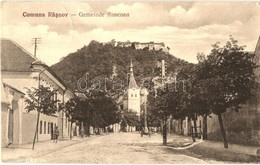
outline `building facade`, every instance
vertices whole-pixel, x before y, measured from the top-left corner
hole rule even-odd
[[[112,46],[123,47],[131,47],[138,50],[139,49],[146,49],[150,51],[154,50],[157,51],[161,51],[167,53],[169,53],[170,48],[165,46],[165,45],[162,41],[161,43],[151,42],[142,42],[144,43],[138,42],[133,42],[128,41],[124,42],[117,42]]]
[[[73,92],[69,90],[66,86],[56,74],[45,64],[33,56],[13,41],[6,39],[2,39],[1,42],[1,74],[2,80],[5,86],[9,86],[13,87],[12,90],[16,89],[16,93],[23,93],[25,98],[28,89],[37,88],[41,85],[53,89],[57,90],[57,99],[64,102],[73,96]],[[28,113],[25,107],[24,99],[19,99],[19,106],[18,111],[15,105],[10,104],[8,112],[11,117],[10,111],[14,113],[13,118],[8,118],[9,125],[19,125],[19,131],[15,131],[14,129],[12,133],[9,132],[13,130],[9,128],[11,126],[7,126],[9,134],[13,134],[14,137],[19,135],[20,141],[14,140],[11,144],[18,144],[29,143],[33,141],[34,133],[35,133],[37,117],[36,112],[30,112]],[[48,140],[52,139],[52,137],[55,126],[59,126],[60,138],[68,137],[70,131],[68,126],[69,122],[65,115],[63,109],[55,114],[51,115],[40,114],[38,133],[37,140],[40,141]],[[15,119],[16,113],[19,113],[20,120]],[[10,103],[19,98],[15,97],[12,101],[9,99]],[[6,87],[5,90],[10,89],[10,87]],[[14,123],[18,121],[20,122],[18,124]],[[7,97],[9,94],[7,91]]]
[[[2,147],[5,147],[9,145],[14,143],[17,144],[22,144],[22,140],[23,141],[25,136],[23,136],[22,129],[22,111],[24,108],[24,98],[25,94],[24,93],[9,85],[4,83],[1,83],[1,131],[2,129],[1,136],[2,140],[1,141]]]

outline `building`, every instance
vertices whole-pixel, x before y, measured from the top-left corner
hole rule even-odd
[[[140,94],[140,89],[137,84],[135,80],[133,70],[133,65],[131,60],[130,70],[130,74],[128,88],[125,95],[124,102],[124,109],[131,110],[135,111],[139,116],[140,114],[141,101]]]
[[[3,83],[3,87],[6,92],[6,97],[8,97],[9,105],[6,112],[9,117],[6,122],[10,124],[4,125],[2,120],[2,130],[8,130],[8,136],[9,142],[13,138],[12,144],[20,144],[29,143],[33,141],[34,134],[36,125],[36,121],[37,117],[36,112],[28,112],[26,111],[23,97],[26,97],[27,89],[32,87],[37,88],[41,85],[57,90],[57,99],[63,102],[74,96],[73,92],[69,90],[60,78],[45,64],[33,56],[16,43],[13,41],[6,39],[1,39],[1,75]],[[41,114],[39,122],[39,132],[37,140],[39,141],[50,140],[52,137],[55,126],[59,126],[60,137],[63,138],[68,137],[70,131],[69,122],[63,110],[62,110],[52,115],[45,115]],[[19,120],[16,119],[17,114],[19,116]],[[19,140],[15,140],[17,136],[19,136]],[[18,106],[15,102],[19,102]],[[11,94],[7,91],[12,91]],[[15,94],[14,97],[12,97],[13,93]],[[13,113],[14,115],[10,114]]]
[[[171,48],[165,46],[165,45],[162,41],[161,43],[151,42],[142,42],[144,43],[138,42],[132,42],[128,41],[124,42],[119,42],[119,41],[114,44],[112,44],[113,46],[122,47],[131,47],[138,50],[139,49],[146,49],[150,51],[154,50],[155,51],[161,51],[167,53],[169,53],[169,49]]]
[[[144,49],[146,48],[151,51],[153,50],[158,51],[162,51],[166,53],[169,53],[169,48],[164,46],[166,45],[162,42],[160,43],[151,42],[145,43],[134,42],[133,44],[132,44],[135,49]]]
[[[1,142],[2,147],[5,147],[9,145],[14,143],[17,144],[22,144],[23,139],[22,126],[20,123],[22,122],[22,111],[24,108],[24,98],[25,94],[24,93],[9,85],[4,83],[1,83],[1,131],[2,129],[1,136],[2,139]]]
[[[128,87],[124,95],[123,100],[123,110],[126,111],[131,111],[129,110],[136,112],[138,116],[140,116],[141,106],[141,90],[138,86],[135,80],[133,71],[133,67],[132,60],[130,66],[129,80]],[[121,129],[126,129],[126,131],[135,131],[136,129],[137,128],[129,127],[128,124],[126,128],[121,127],[123,128]]]

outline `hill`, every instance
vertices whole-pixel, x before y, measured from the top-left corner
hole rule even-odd
[[[96,78],[111,78],[111,76],[116,77],[126,84],[127,77],[127,73],[129,73],[129,68],[131,59],[132,59],[134,68],[134,74],[137,82],[140,86],[140,84],[144,78],[155,76],[158,72],[156,74],[156,68],[158,69],[158,61],[165,60],[167,67],[167,73],[172,74],[178,70],[181,67],[190,64],[183,60],[177,58],[171,55],[160,50],[156,51],[156,50],[151,51],[147,49],[136,49],[132,47],[116,47],[112,45],[108,44],[103,44],[96,41],[91,41],[88,46],[85,46],[73,53],[71,53],[60,61],[52,66],[51,67],[54,71],[71,89],[76,90],[78,89],[77,85],[77,81],[81,78],[85,76],[87,72],[89,73],[88,80],[92,80]]]

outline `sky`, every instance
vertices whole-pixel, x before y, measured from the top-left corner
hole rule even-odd
[[[102,2],[86,1],[84,2],[2,2],[1,9],[1,37],[11,39],[23,47],[29,52],[33,54],[34,50],[34,46],[31,39],[37,37],[42,39],[37,48],[37,57],[48,65],[53,65],[69,54],[74,52],[86,45],[92,40],[103,42],[107,42],[113,39],[117,41],[158,42],[164,42],[166,46],[170,47],[170,54],[193,63],[197,63],[196,54],[202,52],[208,55],[212,47],[210,46],[217,42],[224,44],[229,40],[230,34],[237,40],[239,45],[246,45],[246,50],[253,52],[260,34],[260,2],[191,2],[157,1],[148,2],[126,1]],[[80,17],[79,12],[90,13],[108,12],[117,13],[129,13],[129,17]],[[50,12],[61,13],[69,13],[68,17],[59,18],[47,17],[24,17],[23,12],[30,13],[46,13]],[[71,14],[76,14],[76,16],[71,16]]]

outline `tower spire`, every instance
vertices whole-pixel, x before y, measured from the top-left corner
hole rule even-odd
[[[133,74],[133,67],[132,60],[131,58],[130,69],[130,73]]]
[[[130,69],[130,77],[129,84],[129,88],[136,88],[137,90],[138,87],[134,77],[133,71],[133,67],[132,60],[131,58]]]

